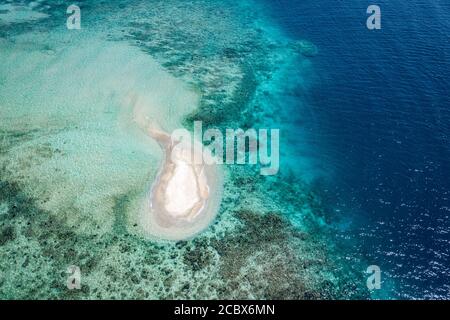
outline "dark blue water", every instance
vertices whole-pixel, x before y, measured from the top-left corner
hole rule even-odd
[[[336,209],[336,213],[351,223],[336,232],[336,242],[351,243],[352,250],[346,253],[350,258],[381,266],[383,284],[380,296],[392,298],[450,298],[450,101],[448,93],[450,86],[450,1],[363,1],[287,0],[269,1],[265,3],[272,16],[292,38],[309,40],[319,47],[319,54],[312,59],[316,79],[306,94],[308,108],[314,115],[300,125],[303,133],[309,126],[310,138],[321,147],[320,163],[334,173],[327,186],[330,201]],[[366,10],[369,4],[379,4],[382,14],[382,29],[373,31],[366,29]]]

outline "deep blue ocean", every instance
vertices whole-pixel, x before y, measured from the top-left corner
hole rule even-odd
[[[382,287],[378,296],[392,298],[450,298],[450,101],[448,93],[450,85],[450,1],[421,1],[379,1],[267,0],[266,5],[271,15],[291,38],[309,40],[319,48],[319,54],[312,59],[311,84],[306,92],[298,95],[308,110],[298,125],[300,131],[308,133],[308,140],[315,150],[319,165],[333,174],[322,190],[336,219],[336,242],[346,247],[346,259],[366,262],[381,267]],[[366,26],[367,6],[377,4],[381,9],[381,30],[368,30]]]

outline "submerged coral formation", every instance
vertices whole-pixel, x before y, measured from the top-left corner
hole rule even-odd
[[[119,82],[104,80],[112,76],[151,82],[149,99],[158,111],[162,100],[167,108],[161,111],[160,120],[175,127],[179,119],[190,129],[194,120],[201,120],[206,127],[227,128],[269,127],[280,124],[280,107],[268,103],[268,97],[277,94],[291,65],[305,63],[298,48],[266,21],[263,13],[253,1],[188,1],[153,1],[149,11],[146,1],[103,2],[97,6],[82,2],[86,10],[94,10],[95,22],[87,16],[83,26],[97,31],[118,56],[109,63],[99,64],[92,75],[97,83],[117,91],[90,92],[88,84],[76,87],[89,93],[90,103],[77,111],[42,107],[42,88],[31,88],[18,102],[39,107],[31,116],[8,107],[9,87],[0,90],[0,113],[13,121],[0,127],[0,298],[29,298],[196,299],[217,298],[284,299],[363,298],[367,296],[361,274],[354,274],[342,259],[328,236],[320,197],[313,192],[310,184],[284,170],[275,177],[260,176],[256,166],[224,166],[224,190],[219,214],[209,228],[192,239],[177,242],[148,240],[140,231],[136,218],[138,204],[156,173],[156,164],[162,158],[155,143],[153,153],[146,151],[150,142],[131,126],[123,109],[117,108],[117,92],[125,92]],[[82,69],[72,77],[84,75],[83,62],[91,66],[101,60],[88,60],[96,56],[107,57],[95,50],[70,52],[42,41],[36,44],[35,52],[19,52],[17,58],[33,55],[51,66],[59,66],[52,55],[66,55],[67,68]],[[23,31],[5,31],[0,34],[8,41],[45,30],[57,39],[56,44],[75,42],[83,37],[68,40],[60,35],[52,16],[33,26],[22,22]],[[67,268],[76,264],[81,270],[81,290],[66,289]],[[45,89],[62,98],[50,102],[65,104],[68,93],[56,85]],[[163,85],[171,85],[166,98],[157,100],[153,97]],[[191,105],[181,110],[176,95],[187,98]],[[163,71],[133,50],[156,59]],[[63,3],[43,0],[39,2],[58,9]],[[6,70],[0,70],[0,80],[11,86],[15,85],[11,79],[3,80]],[[165,80],[160,83],[149,75],[152,71]],[[141,74],[138,65],[145,65],[151,70]],[[39,78],[39,70],[30,70],[30,76]],[[59,77],[58,70],[50,68],[48,72]],[[86,115],[95,120],[83,123]],[[124,42],[134,50],[121,47]],[[148,162],[152,169],[142,169]],[[8,50],[16,50],[15,43]]]

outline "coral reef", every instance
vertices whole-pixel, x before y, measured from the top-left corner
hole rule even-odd
[[[68,127],[7,130],[0,126],[0,298],[39,299],[215,299],[296,299],[367,298],[361,274],[355,274],[340,257],[329,236],[320,198],[305,181],[286,172],[274,177],[260,176],[257,166],[231,166],[226,168],[223,198],[220,211],[214,223],[204,232],[193,239],[176,242],[153,242],[140,235],[132,218],[135,200],[140,196],[139,187],[124,187],[113,195],[98,199],[103,211],[93,206],[89,208],[89,216],[74,198],[56,211],[49,204],[52,195],[36,193],[34,186],[41,184],[27,176],[27,170],[43,170],[39,164],[53,162],[55,171],[65,169],[57,166],[70,151],[48,143],[56,130],[68,130]],[[121,42],[126,41],[152,56],[170,73],[185,82],[200,95],[199,107],[185,118],[184,125],[190,129],[194,120],[202,120],[204,127],[231,128],[268,127],[280,121],[279,110],[264,103],[280,83],[283,72],[304,55],[310,55],[312,46],[303,46],[302,52],[264,21],[264,17],[253,2],[213,1],[200,0],[190,1],[152,1],[151,10],[147,10],[147,1],[115,2],[104,1],[97,6],[85,1],[80,4],[87,10],[95,10],[97,22],[87,17],[82,24],[105,33],[110,41]],[[24,22],[1,30],[0,36],[9,38],[21,33],[54,28],[58,10],[65,6],[64,1],[43,1],[41,10],[52,16],[34,25]],[[66,270],[69,265],[78,265],[81,271],[81,290],[67,290],[66,285]],[[60,175],[70,183],[71,175]],[[78,136],[72,135],[68,141],[77,141]],[[79,147],[86,142],[80,139]]]

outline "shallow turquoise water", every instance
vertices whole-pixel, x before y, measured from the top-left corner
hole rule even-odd
[[[323,202],[316,192],[317,183],[329,174],[319,164],[317,154],[306,134],[292,127],[293,114],[281,102],[283,97],[295,96],[299,87],[306,92],[313,78],[315,45],[290,38],[252,1],[85,1],[80,4],[82,15],[82,30],[66,30],[66,4],[62,1],[13,2],[0,1],[1,36],[0,101],[0,189],[0,298],[11,298],[107,298],[194,299],[217,298],[284,299],[369,298],[364,276],[366,261],[348,263],[334,242]],[[136,222],[137,207],[157,171],[161,153],[157,145],[133,125],[131,113],[124,101],[130,92],[144,97],[152,117],[168,130],[183,126],[190,129],[194,120],[201,120],[207,128],[281,128],[281,172],[275,176],[262,177],[257,166],[226,166],[222,204],[218,216],[208,229],[190,240],[175,242],[151,240],[141,233]],[[67,290],[65,269],[72,264],[81,269],[81,290]],[[307,102],[300,100],[298,117],[309,112]],[[292,148],[292,141],[302,148]]]

